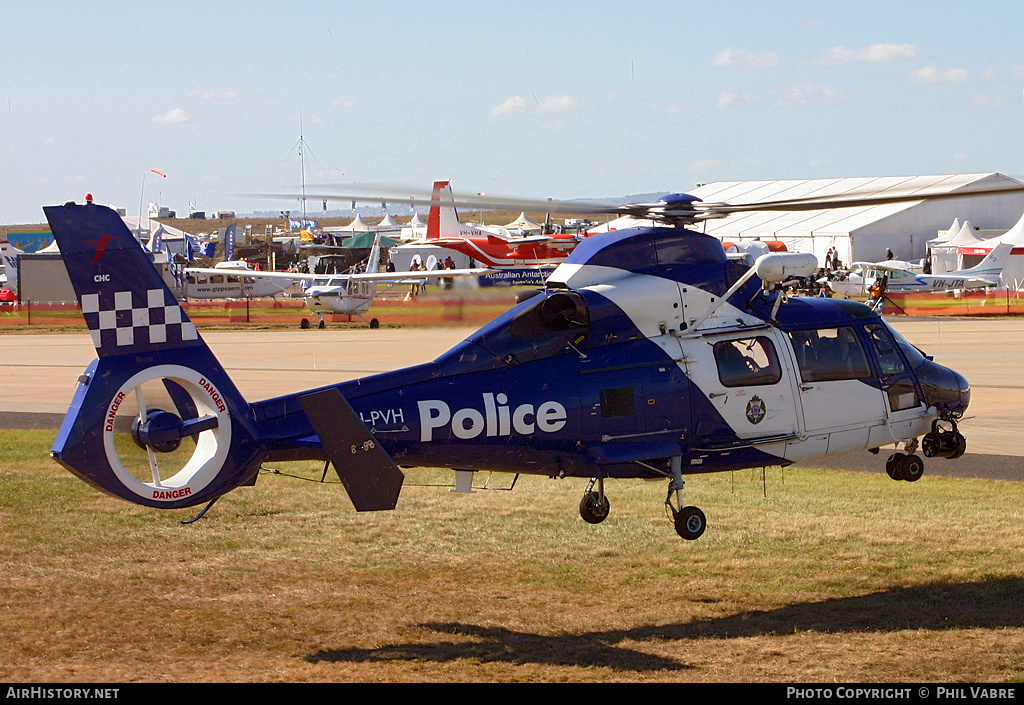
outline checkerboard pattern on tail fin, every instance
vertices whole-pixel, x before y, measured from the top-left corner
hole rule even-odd
[[[65,263],[99,356],[202,345],[195,327],[177,301],[144,249],[116,212],[103,206],[89,203],[83,205],[70,204],[43,208]]]

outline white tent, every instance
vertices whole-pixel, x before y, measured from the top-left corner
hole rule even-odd
[[[400,230],[401,226],[398,222],[394,220],[390,214],[386,214],[384,218],[375,226],[375,230],[381,231]]]
[[[514,221],[504,226],[507,229],[520,229],[526,231],[537,231],[542,229],[542,226],[531,219],[523,211],[520,216]]]
[[[971,248],[976,247],[984,241],[971,225],[970,221],[965,221],[958,233],[951,238],[942,243],[931,247],[932,265],[932,272],[936,274],[946,272],[955,271],[963,268],[960,248]]]
[[[347,225],[336,228],[325,229],[325,232],[369,232],[374,230],[375,228],[368,223],[362,218],[361,214],[357,214],[353,221]]]
[[[963,266],[974,266],[997,245],[1003,243],[1009,243],[1013,245],[1010,256],[1001,276],[1001,284],[1012,289],[1024,289],[1024,214],[1019,221],[1002,235],[973,243],[966,243],[957,247],[959,260]]]
[[[425,238],[426,234],[427,223],[422,218],[419,213],[415,213],[407,225],[402,227],[400,238],[405,241],[420,239]]]
[[[958,234],[962,226],[961,225],[959,218],[955,218],[953,222],[949,228],[943,231],[940,231],[937,237],[927,242],[926,244],[929,249],[935,246],[946,242]]]

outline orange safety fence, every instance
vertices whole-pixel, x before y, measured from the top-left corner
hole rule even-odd
[[[504,295],[478,298],[441,294],[400,299],[377,299],[365,318],[377,318],[382,324],[395,323],[411,326],[449,324],[481,325],[493,319],[515,304],[514,291]],[[298,325],[303,318],[310,319],[314,317],[300,300],[253,299],[247,300],[195,301],[180,302],[189,317],[197,326],[253,323],[258,324],[281,323]],[[77,302],[22,302],[0,305],[0,328],[39,326],[55,326],[86,327]],[[356,315],[334,314],[325,317],[328,323],[362,320]]]

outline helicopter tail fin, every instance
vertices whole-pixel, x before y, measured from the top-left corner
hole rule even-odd
[[[259,467],[257,432],[253,413],[188,317],[138,241],[114,210],[88,202],[84,205],[69,204],[44,208],[99,356],[79,378],[79,384],[50,455],[65,468],[101,490],[139,504],[169,508],[191,506],[211,500],[253,479]],[[121,437],[127,429],[130,440],[123,444]]]

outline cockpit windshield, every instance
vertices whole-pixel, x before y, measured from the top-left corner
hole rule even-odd
[[[509,365],[518,364],[555,355],[579,343],[589,333],[590,315],[586,300],[577,292],[557,291],[537,296],[508,314],[509,319],[501,318],[475,336],[472,340]]]
[[[897,331],[893,328],[883,318],[882,323],[896,342],[902,351],[911,369],[916,371],[928,358],[924,353],[908,341]]]

